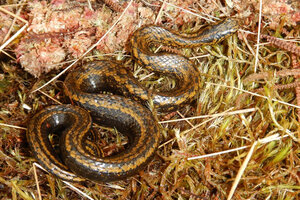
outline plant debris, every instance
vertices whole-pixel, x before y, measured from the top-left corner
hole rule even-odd
[[[221,1],[172,0],[164,1],[119,1],[111,0],[105,4],[100,1],[90,0],[80,0],[22,1],[9,0],[0,2],[0,108],[0,199],[178,199],[298,199],[300,194],[300,83],[299,58],[300,19],[299,2],[283,0],[248,1],[231,0]],[[76,189],[32,164],[36,162],[29,149],[26,139],[26,125],[31,116],[42,108],[53,104],[68,103],[63,92],[63,76],[53,79],[66,65],[79,58],[84,62],[102,58],[122,60],[128,68],[132,69],[136,77],[150,89],[160,87],[166,88],[174,86],[173,80],[165,77],[157,77],[136,64],[126,52],[126,42],[130,34],[138,28],[147,24],[158,24],[187,34],[199,30],[205,26],[226,17],[232,17],[240,21],[240,31],[219,44],[209,45],[193,49],[172,50],[162,46],[163,51],[180,53],[190,58],[199,69],[201,76],[201,91],[194,103],[180,110],[170,113],[155,114],[161,125],[161,144],[154,159],[138,174],[125,180],[109,183],[96,184],[88,181],[83,184],[73,184]],[[99,144],[107,144],[103,151],[107,155],[117,152],[124,142],[122,135],[108,130],[102,131]],[[31,92],[51,79],[55,80],[36,92]],[[87,53],[86,52],[101,39],[101,43]],[[51,141],[57,141],[56,136],[51,136]],[[118,23],[110,29],[119,18]]]

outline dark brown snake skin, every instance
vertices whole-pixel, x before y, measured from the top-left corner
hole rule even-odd
[[[129,45],[132,55],[140,65],[156,73],[170,76],[176,80],[176,87],[169,92],[150,92],[137,81],[130,72],[125,69],[120,62],[104,60],[87,63],[80,68],[69,73],[64,83],[66,95],[80,107],[68,105],[51,106],[37,113],[29,122],[27,133],[27,138],[36,158],[45,169],[63,180],[78,182],[87,179],[98,182],[114,181],[128,177],[144,167],[152,158],[159,144],[160,133],[157,122],[150,111],[144,106],[151,98],[156,109],[163,112],[175,110],[191,102],[199,92],[199,72],[190,60],[180,55],[165,53],[154,53],[149,50],[149,45],[160,44],[181,48],[193,48],[201,45],[214,44],[235,32],[238,27],[235,21],[228,19],[205,29],[200,33],[185,36],[159,26],[144,26],[133,33],[129,40]],[[115,128],[122,133],[128,136],[129,141],[128,148],[123,152],[113,156],[101,158],[96,152],[98,148],[86,141],[92,123],[91,118],[101,125]],[[61,156],[56,155],[48,139],[48,135],[53,132],[61,134],[60,145]],[[103,94],[102,91],[109,91],[109,94]]]

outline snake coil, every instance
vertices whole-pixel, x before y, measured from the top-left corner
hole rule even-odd
[[[65,93],[75,103],[80,106],[64,105],[47,107],[36,114],[29,122],[27,133],[27,138],[35,157],[45,169],[63,180],[77,182],[87,179],[98,182],[114,181],[128,177],[140,170],[150,161],[158,147],[160,134],[158,124],[150,111],[143,105],[151,98],[156,108],[162,112],[174,110],[191,102],[199,92],[199,72],[190,60],[180,55],[167,53],[154,53],[149,50],[149,45],[160,44],[181,48],[191,48],[204,45],[217,43],[237,30],[237,23],[233,20],[227,19],[205,29],[201,32],[186,36],[159,26],[146,26],[139,29],[132,34],[129,40],[129,45],[132,55],[138,63],[153,72],[170,76],[177,81],[177,87],[167,92],[161,92],[151,93],[137,81],[129,71],[124,68],[120,62],[106,60],[91,62],[69,73],[64,82]],[[96,156],[95,152],[97,148],[86,141],[92,124],[92,119],[101,125],[115,128],[122,133],[128,136],[129,141],[128,148],[119,154],[104,158]],[[60,133],[60,155],[56,154],[48,138],[49,133]],[[108,95],[100,92],[101,91],[109,91]]]

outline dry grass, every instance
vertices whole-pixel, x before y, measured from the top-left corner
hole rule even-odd
[[[294,55],[299,47],[299,27],[283,19],[278,23],[277,15],[274,19],[267,12],[264,4],[253,5],[254,10],[247,15],[245,10],[237,10],[247,7],[246,3],[237,5],[228,0],[223,4],[215,0],[209,4],[203,1],[141,1],[139,5],[143,5],[143,11],[148,9],[155,13],[154,21],[181,30],[192,30],[211,20],[216,21],[215,17],[233,15],[241,21],[241,31],[219,44],[180,52],[194,60],[201,73],[201,91],[195,103],[177,112],[157,115],[161,125],[162,141],[156,156],[146,168],[135,176],[119,182],[97,184],[90,182],[70,185],[54,177],[33,164],[35,160],[31,155],[25,136],[26,122],[36,111],[47,105],[66,102],[62,89],[63,74],[55,70],[36,79],[26,72],[12,59],[0,61],[0,199],[213,199],[299,199],[300,187],[300,132],[299,61],[299,56]],[[136,76],[149,87],[157,86],[168,87],[174,83],[166,77],[153,77],[150,72],[143,70],[132,61],[128,55],[115,50],[112,55],[103,55],[100,49],[93,49],[104,39],[100,38],[79,58],[89,59],[108,57],[124,60],[128,66],[134,66]],[[13,50],[24,30],[29,24],[17,15],[5,12],[5,15],[10,16],[11,22],[16,24],[0,44],[5,53],[14,58]],[[23,6],[21,14],[26,12],[26,4],[18,4],[0,7],[0,11],[15,6],[15,14]],[[123,15],[119,12],[116,18],[121,20],[111,22],[109,28],[120,28],[113,26],[114,22],[125,23],[122,19]],[[278,38],[285,38],[280,42],[258,34],[259,33]],[[71,66],[81,60],[70,58]],[[113,32],[107,31],[102,38],[108,37]],[[90,7],[95,1],[87,1],[86,5]],[[264,12],[264,18],[260,18],[259,10]],[[263,25],[260,30],[257,26],[260,20]],[[133,1],[131,6],[138,6]],[[293,6],[293,2],[285,6]],[[274,1],[269,1],[271,6]],[[141,24],[143,19],[138,19]],[[236,15],[234,11],[240,11]]]

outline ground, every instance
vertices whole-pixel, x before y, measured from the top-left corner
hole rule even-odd
[[[63,0],[41,1],[8,1],[0,1],[0,46],[1,54],[0,73],[0,199],[183,199],[299,199],[300,183],[300,139],[300,87],[299,83],[300,69],[299,25],[300,21],[299,2],[281,0],[247,1],[229,0],[223,1],[197,0],[179,1],[110,1],[106,3],[86,0],[68,1]],[[163,76],[158,78],[151,76],[151,72],[144,70],[132,59],[126,45],[127,40],[131,33],[143,25],[156,24],[184,33],[191,33],[225,18],[233,18],[239,22],[239,30],[230,37],[218,44],[208,45],[193,49],[183,49],[175,51],[189,57],[200,71],[200,92],[193,103],[175,112],[169,113],[155,113],[161,127],[161,143],[154,158],[145,169],[138,174],[125,180],[109,183],[97,183],[89,182],[72,184],[85,194],[80,193],[66,183],[45,172],[33,164],[35,162],[26,139],[26,128],[28,120],[39,110],[48,105],[69,103],[63,91],[63,81],[69,68],[78,67],[83,63],[103,58],[121,60],[134,74],[145,86],[159,85],[166,88],[173,84],[172,80]],[[102,131],[102,144],[106,144],[103,151],[108,155],[120,146],[118,136],[114,137],[114,131]]]

